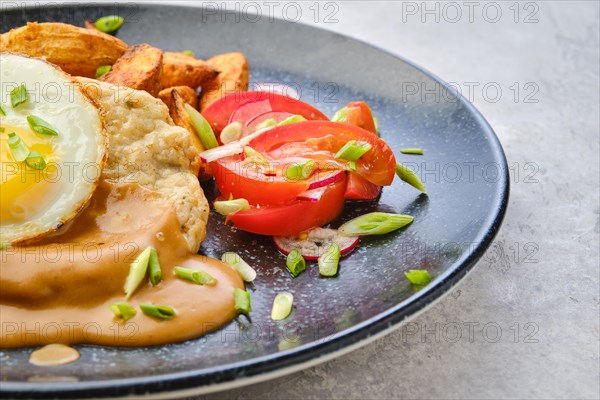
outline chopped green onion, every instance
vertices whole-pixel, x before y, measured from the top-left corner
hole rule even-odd
[[[250,209],[249,202],[245,199],[240,198],[240,199],[231,200],[223,201],[215,201],[213,204],[216,211],[223,216],[227,216],[231,214],[235,213],[239,211]]]
[[[400,149],[400,152],[404,154],[410,154],[419,155],[423,155],[423,150],[420,148],[402,148],[404,149]]]
[[[139,306],[142,311],[147,315],[155,317],[161,319],[170,319],[175,318],[176,314],[172,307],[167,306],[148,304],[140,304]]]
[[[227,252],[222,255],[221,261],[231,266],[237,270],[242,277],[245,282],[251,282],[255,280],[257,274],[255,270],[248,264],[237,254],[233,252]]]
[[[408,280],[414,285],[418,285],[420,286],[425,285],[431,281],[431,277],[428,271],[426,270],[408,270],[410,271],[404,273]]]
[[[5,128],[4,127],[0,127],[0,133],[4,133],[5,132]]]
[[[129,298],[137,288],[142,281],[147,272],[152,247],[148,247],[143,251],[141,252],[135,260],[131,263],[129,273],[126,280],[124,287],[124,291],[126,295],[126,298]]]
[[[20,137],[14,132],[10,132],[8,135],[8,143],[11,154],[15,161],[20,162],[24,161],[28,156],[30,154],[30,150]]]
[[[241,313],[247,314],[252,311],[250,297],[250,293],[244,290],[238,289],[240,288],[235,288],[234,293],[235,310]]]
[[[214,286],[218,283],[216,279],[206,272],[199,270],[195,270],[176,266],[173,271],[176,276],[182,279],[187,280],[200,285],[210,286]]]
[[[6,114],[4,110],[0,104],[0,115],[5,116],[6,116]]]
[[[287,168],[285,174],[286,178],[292,180],[305,179],[309,178],[312,174],[316,167],[316,163],[313,159],[305,161],[307,162],[293,164]]]
[[[358,217],[351,220],[339,227],[338,232],[344,236],[375,235],[380,235],[388,233],[401,228],[412,222],[414,218],[412,216],[399,214],[378,212],[372,212]]]
[[[380,132],[379,131],[379,124],[378,119],[377,117],[373,117],[373,121],[375,126],[376,133]]]
[[[293,295],[288,292],[283,292],[277,294],[273,302],[272,310],[271,315],[271,319],[275,321],[283,320],[289,316],[292,310],[293,304]]]
[[[41,156],[39,152],[32,150],[28,155],[25,160],[25,164],[31,168],[38,170],[41,170],[45,169],[46,165],[47,165],[45,159]]]
[[[289,117],[278,123],[277,126],[280,126],[294,123],[306,121],[306,120],[307,119],[300,115],[293,115]]]
[[[286,266],[288,270],[292,275],[294,277],[296,277],[306,269],[306,263],[299,250],[294,248],[288,255],[286,261]]]
[[[273,117],[262,122],[256,126],[256,129],[257,131],[262,129],[269,128],[276,126],[277,126],[277,122]]]
[[[42,134],[53,136],[57,136],[58,132],[46,121],[41,118],[34,115],[28,115],[27,120],[31,129],[36,132]]]
[[[242,123],[238,121],[234,121],[223,128],[220,134],[220,139],[223,144],[227,144],[240,139],[243,133],[243,127]]]
[[[104,33],[112,34],[120,28],[124,22],[124,18],[120,16],[110,15],[112,16],[107,16],[99,18],[95,23],[96,28],[100,31]]]
[[[269,162],[267,158],[262,154],[251,147],[249,146],[244,146],[243,151],[245,155],[249,160],[258,164],[265,165],[269,164]]]
[[[182,53],[191,57],[195,57],[194,52],[191,50],[185,50],[183,51],[182,52]]]
[[[110,310],[114,313],[116,317],[121,318],[126,321],[134,317],[137,313],[135,309],[127,302],[119,302],[110,305]]]
[[[95,73],[95,79],[97,79],[110,71],[111,71],[112,67],[111,65],[106,65],[98,67]]]
[[[423,193],[426,193],[426,189],[424,185],[416,173],[406,166],[403,165],[397,161],[396,166],[396,175],[403,181],[409,184],[417,189]]]
[[[356,171],[356,161],[349,161],[348,165],[350,170],[352,171]]]
[[[21,85],[15,88],[10,92],[10,96],[11,104],[13,109],[17,107],[19,105],[23,103],[26,103],[29,99],[28,93],[25,85],[21,83]]]
[[[347,107],[343,107],[335,113],[331,119],[332,122],[346,122],[347,120]]]
[[[341,256],[341,252],[340,247],[336,243],[332,243],[318,259],[319,272],[321,276],[331,277],[337,274],[340,256]]]
[[[372,148],[371,144],[354,140],[350,140],[336,153],[335,158],[348,160],[351,161],[356,161]]]
[[[190,105],[186,103],[184,106],[187,112],[203,146],[206,150],[217,147],[219,146],[218,142],[212,129],[210,125],[206,119],[194,108]]]
[[[149,260],[149,269],[150,281],[153,286],[156,286],[162,279],[162,273],[156,249],[151,248]]]

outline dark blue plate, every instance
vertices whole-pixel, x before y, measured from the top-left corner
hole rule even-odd
[[[363,239],[359,248],[341,262],[339,277],[322,279],[314,265],[295,280],[285,271],[285,258],[277,252],[269,238],[248,234],[224,226],[219,216],[211,218],[201,253],[217,258],[225,251],[237,251],[259,271],[252,292],[253,309],[251,321],[241,318],[205,337],[169,346],[133,349],[78,346],[82,359],[70,365],[45,369],[27,363],[30,349],[2,351],[0,390],[4,396],[71,397],[113,397],[151,393],[201,393],[254,382],[296,370],[325,360],[380,336],[443,295],[475,265],[497,233],[506,209],[509,191],[508,171],[503,151],[492,129],[472,105],[446,88],[441,80],[409,62],[358,41],[323,30],[278,20],[238,18],[197,8],[130,3],[126,5],[38,7],[2,12],[2,26],[8,29],[32,21],[62,21],[82,26],[84,20],[117,13],[127,18],[117,35],[130,44],[146,42],[166,50],[192,50],[201,58],[228,51],[244,51],[251,62],[252,82],[281,82],[301,93],[301,97],[330,115],[351,100],[365,99],[378,117],[382,137],[393,147],[399,160],[415,168],[428,188],[428,196],[399,181],[385,189],[378,203],[350,203],[334,226],[362,213],[379,210],[412,214],[416,221],[406,229],[383,237]],[[270,308],[276,291],[287,290],[295,295],[295,312],[286,320],[278,324],[270,320]],[[409,269],[428,269],[435,280],[419,292],[414,290],[402,273]],[[405,147],[423,147],[424,156],[401,155],[399,149]],[[214,194],[214,187],[205,186],[209,198]]]

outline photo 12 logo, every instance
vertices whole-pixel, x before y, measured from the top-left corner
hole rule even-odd
[[[481,21],[488,23],[497,23],[503,20],[519,23],[531,24],[539,22],[539,17],[540,5],[536,2],[526,1],[528,2],[467,1],[459,2],[451,1],[447,2],[433,1],[402,1],[401,23],[419,22],[422,23],[445,23],[454,24],[462,22],[475,23]]]

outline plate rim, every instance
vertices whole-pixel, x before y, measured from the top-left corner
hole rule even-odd
[[[455,94],[457,100],[476,120],[490,145],[492,153],[502,166],[502,173],[497,183],[498,192],[494,197],[497,203],[493,213],[486,215],[484,224],[490,224],[481,228],[475,248],[453,263],[456,267],[448,269],[432,280],[430,285],[396,305],[366,320],[327,337],[280,352],[220,366],[148,376],[90,381],[43,383],[1,381],[0,393],[13,397],[23,395],[39,397],[54,396],[134,397],[160,397],[167,394],[181,396],[205,394],[261,382],[281,376],[325,362],[357,349],[388,334],[409,318],[413,318],[441,299],[472,270],[497,235],[507,211],[510,192],[510,180],[507,159],[499,139],[491,125],[472,103],[461,94]],[[303,22],[291,22],[275,17],[273,22],[300,25],[307,29],[316,30],[375,49],[411,67],[437,83],[444,85],[445,81],[429,70],[400,55],[361,39],[332,31],[318,25],[310,25]],[[79,4],[66,2],[57,7],[56,3],[40,4],[26,4],[26,8],[62,8],[71,7],[84,8],[111,7],[110,3]],[[172,8],[186,8],[199,11],[202,7],[178,3],[168,4],[144,0],[134,3],[149,9]]]

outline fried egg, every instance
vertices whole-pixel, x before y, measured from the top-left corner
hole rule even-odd
[[[57,229],[77,215],[90,199],[98,183],[106,157],[107,139],[100,111],[71,77],[56,67],[42,60],[9,53],[0,53],[0,170],[0,243],[16,243],[40,237]],[[14,104],[21,88],[26,89],[28,99],[20,104]],[[17,137],[25,146],[26,152],[17,152],[14,143]],[[52,130],[39,129],[40,121]],[[28,154],[30,158],[23,160],[23,154]]]

